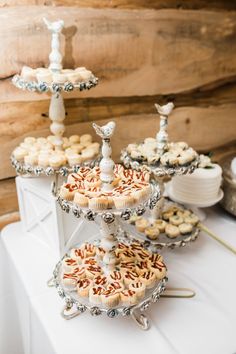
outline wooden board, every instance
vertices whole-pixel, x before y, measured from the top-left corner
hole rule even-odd
[[[170,139],[174,141],[186,141],[195,148],[202,151],[210,150],[236,141],[235,129],[236,125],[235,117],[236,107],[235,103],[213,107],[185,107],[176,109],[170,118],[169,123],[169,131]],[[113,155],[115,160],[119,161],[120,150],[131,142],[140,141],[144,138],[150,136],[155,136],[158,128],[159,122],[157,114],[142,114],[138,115],[130,115],[112,119],[117,123],[116,133],[113,140]],[[8,138],[4,144],[4,148],[0,152],[0,159],[2,162],[0,173],[0,179],[16,175],[15,171],[10,167],[9,156],[14,147],[22,141],[24,137],[29,135],[36,136],[44,136],[48,135],[48,130],[41,126],[37,126],[37,122],[31,121],[32,126],[27,125],[27,132],[19,136],[20,123],[19,128],[15,127],[12,135]],[[81,134],[89,132],[99,141],[95,134],[90,122],[83,122],[72,124],[67,126],[66,135],[77,133]],[[106,120],[101,120],[100,125],[108,121]],[[27,124],[27,119],[25,119],[25,124]]]
[[[114,0],[110,1],[106,0],[45,0],[2,0],[0,7],[6,6],[21,5],[34,5],[57,6],[63,6],[103,8],[114,8],[118,9],[123,8],[129,9],[144,8],[150,8],[161,9],[166,8],[189,9],[226,9],[231,10],[236,9],[236,5],[235,1],[231,0],[193,0],[189,1],[183,0]]]
[[[18,205],[16,191],[15,181],[13,178],[9,179],[8,179],[0,181],[0,215],[1,215],[12,212],[18,209]]]
[[[236,12],[221,11],[165,10],[135,10],[85,9],[66,7],[23,6],[19,7],[2,8],[0,14],[0,52],[2,60],[0,70],[0,92],[1,102],[12,101],[13,95],[15,101],[45,99],[43,95],[22,92],[11,85],[10,78],[16,73],[20,71],[23,64],[37,67],[47,65],[50,46],[50,36],[42,21],[43,16],[53,19],[58,18],[64,18],[66,25],[62,41],[62,51],[66,50],[66,55],[64,59],[64,66],[88,66],[100,79],[100,84],[97,88],[84,93],[74,93],[69,97],[103,97],[168,94],[190,91],[206,85],[216,86],[222,83],[234,80],[236,73]]]

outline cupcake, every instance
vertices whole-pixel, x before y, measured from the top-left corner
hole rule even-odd
[[[121,292],[120,293],[120,298],[124,306],[125,305],[135,305],[138,301],[137,295],[135,291],[129,290],[125,290]]]
[[[74,203],[79,205],[81,207],[88,207],[89,199],[89,198],[85,196],[85,195],[80,192],[76,192],[74,196]]]
[[[140,282],[142,282],[147,288],[151,288],[155,285],[156,279],[155,273],[152,271],[148,271],[144,272],[141,276],[140,274]]]

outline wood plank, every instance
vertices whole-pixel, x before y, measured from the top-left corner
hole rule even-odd
[[[14,95],[14,101],[44,99],[46,96],[22,92],[13,87],[10,82],[10,77],[20,71],[23,64],[36,66],[48,65],[48,55],[50,44],[50,37],[42,21],[43,15],[52,18],[63,18],[66,24],[62,44],[62,50],[66,49],[66,55],[64,59],[64,66],[88,66],[101,80],[97,88],[84,93],[73,92],[69,97],[103,97],[168,94],[183,92],[193,90],[211,84],[212,86],[231,81],[236,78],[236,12],[221,11],[189,10],[133,10],[87,9],[64,7],[23,6],[19,7],[2,8],[0,15],[0,38],[1,42],[0,51],[2,62],[0,69],[0,96],[2,102],[11,101]]]
[[[169,128],[170,139],[174,141],[186,141],[197,150],[204,151],[210,150],[236,141],[235,131],[236,127],[236,122],[235,118],[236,112],[236,104],[226,104],[221,106],[199,107],[182,107],[175,110],[170,119]],[[140,141],[144,138],[150,136],[154,136],[158,128],[158,118],[157,114],[141,114],[137,115],[129,115],[116,118],[108,118],[115,120],[117,124],[116,134],[113,140],[114,154],[114,159],[118,162],[120,154],[120,150],[130,143],[136,141]],[[20,124],[15,126],[15,133],[5,141],[4,146],[0,152],[1,167],[0,174],[0,179],[8,177],[14,176],[15,172],[10,166],[9,161],[10,154],[14,147],[22,141],[25,136],[44,136],[48,135],[48,130],[39,126],[35,122],[23,135],[19,135]],[[89,132],[96,138],[90,122],[83,122],[74,124],[67,126],[66,135],[77,133],[81,134]],[[100,120],[101,125],[108,120]]]
[[[98,1],[96,0],[6,0],[2,0],[0,7],[8,6],[21,5],[34,5],[57,6],[89,7],[96,8],[104,8],[129,9],[146,8],[161,9],[166,8],[189,9],[216,9],[220,10],[223,9],[232,10],[236,9],[236,5],[235,1],[229,0],[213,0],[209,1],[205,0],[193,0],[189,1],[183,0],[115,0],[111,1],[103,0]]]
[[[19,212],[14,212],[6,214],[5,214],[1,216],[0,217],[0,230],[1,230],[7,225],[11,223],[16,222],[20,220],[20,217]]]
[[[10,213],[18,209],[18,205],[16,192],[15,179],[11,178],[12,179],[7,179],[0,181],[0,215],[7,214],[5,213]]]
[[[214,89],[201,91],[199,90],[190,94],[166,95],[145,96],[139,97],[110,97],[106,98],[72,99],[68,99],[65,101],[67,116],[65,123],[69,125],[85,121],[90,121],[135,114],[152,113],[156,112],[154,105],[156,102],[163,104],[169,101],[173,101],[176,107],[206,107],[217,104],[227,104],[235,102],[236,92],[236,82],[231,83]],[[0,103],[0,126],[1,136],[0,141],[2,144],[13,138],[14,139],[17,135],[21,136],[34,130],[45,129],[49,127],[48,110],[49,100],[41,100],[43,101],[13,102]]]

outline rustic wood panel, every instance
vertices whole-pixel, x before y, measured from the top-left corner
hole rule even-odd
[[[48,54],[50,43],[50,37],[41,19],[45,16],[52,18],[64,18],[66,25],[61,48],[66,48],[67,55],[64,60],[64,66],[72,66],[85,65],[93,70],[101,81],[97,88],[84,93],[73,93],[72,97],[104,97],[167,94],[177,93],[192,90],[209,84],[213,86],[235,79],[236,71],[236,12],[223,11],[219,12],[201,10],[197,11],[189,10],[138,10],[82,9],[66,7],[58,7],[28,6],[20,7],[1,8],[0,17],[0,52],[2,60],[0,71],[0,96],[2,102],[11,101],[14,94],[15,101],[45,99],[45,96],[35,94],[25,93],[11,86],[10,77],[21,69],[22,65],[39,66],[48,65]]]
[[[0,230],[1,230],[7,225],[11,223],[16,222],[20,220],[20,216],[18,211],[14,212],[13,212],[6,214],[0,216]],[[17,208],[17,205],[14,206]]]
[[[234,103],[236,95],[236,83],[232,83],[209,90],[204,89],[203,91],[198,90],[190,94],[186,93],[175,95],[157,95],[153,96],[133,97],[94,98],[84,99],[66,99],[66,107],[67,117],[65,123],[69,125],[85,121],[90,121],[135,114],[152,113],[156,112],[154,105],[156,102],[163,104],[171,100],[174,102],[176,107],[207,107],[213,105],[218,105]],[[13,138],[29,133],[34,130],[44,129],[49,126],[48,112],[49,100],[41,100],[43,101],[15,102],[10,102],[0,103],[0,126],[1,136],[0,141],[2,144]]]
[[[18,5],[34,5],[57,6],[73,6],[82,7],[105,8],[118,8],[126,9],[147,8],[162,9],[166,8],[189,9],[225,9],[232,10],[236,9],[236,5],[235,1],[231,0],[193,0],[189,1],[183,0],[113,0],[111,1],[105,0],[44,0],[2,0],[0,7]]]
[[[0,181],[0,215],[1,215],[12,212],[18,209],[17,197],[16,192],[15,180],[12,178],[13,179],[8,179]]]
[[[169,129],[170,139],[175,140],[187,141],[190,145],[199,150],[210,150],[220,146],[236,141],[235,127],[236,123],[235,118],[236,104],[228,104],[228,105],[205,107],[187,107],[177,108],[171,116],[169,124]],[[113,139],[114,153],[114,158],[118,161],[121,149],[131,142],[139,141],[148,136],[154,136],[158,128],[158,122],[157,114],[139,114],[141,115],[123,116],[118,118],[114,118],[117,124],[117,133]],[[8,177],[14,176],[14,170],[10,167],[9,160],[9,156],[14,147],[26,136],[30,135],[35,136],[44,136],[48,134],[48,130],[34,122],[32,125],[27,127],[27,132],[19,137],[19,131],[21,124],[12,131],[12,135],[9,136],[0,152],[0,159],[2,162],[0,173],[0,179]],[[89,131],[96,138],[90,122],[82,122],[73,124],[67,126],[66,134],[70,135],[76,133],[82,134]],[[26,118],[22,125],[27,124],[27,115]],[[106,120],[100,120],[102,124]]]

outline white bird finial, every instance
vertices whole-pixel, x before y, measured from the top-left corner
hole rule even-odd
[[[115,122],[112,121],[103,126],[100,126],[95,123],[93,123],[93,127],[98,135],[103,139],[105,139],[109,138],[113,135],[115,128],[116,125]]]
[[[171,102],[167,103],[166,105],[162,105],[162,106],[158,104],[155,104],[155,106],[157,110],[157,111],[160,115],[169,116],[172,111],[174,107],[174,104]]]

